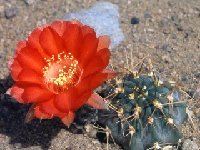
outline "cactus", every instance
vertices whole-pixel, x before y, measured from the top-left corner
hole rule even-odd
[[[173,83],[169,82],[161,82],[156,74],[152,72],[153,73],[148,74],[128,73],[123,76],[121,80],[117,79],[114,81],[114,85],[104,85],[106,86],[102,92],[100,93],[102,97],[110,99],[109,104],[110,109],[105,111],[106,110],[100,110],[98,113],[98,124],[107,128],[110,129],[113,138],[115,142],[122,146],[126,150],[143,150],[147,148],[152,147],[154,143],[158,142],[161,143],[169,143],[174,144],[178,142],[178,140],[182,138],[182,134],[179,132],[178,125],[182,124],[187,117],[186,110],[186,104],[181,101],[181,94],[178,88]],[[109,94],[113,89],[115,94]]]

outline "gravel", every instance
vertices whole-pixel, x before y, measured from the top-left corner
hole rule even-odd
[[[131,69],[131,65],[123,62],[127,62],[126,53],[128,57],[128,61],[135,64],[142,60],[142,56],[150,55],[155,68],[161,75],[170,80],[175,80],[188,91],[189,88],[193,91],[199,91],[200,78],[196,74],[200,69],[200,42],[199,44],[200,22],[199,18],[200,10],[200,0],[173,0],[157,1],[135,0],[107,0],[119,6],[120,24],[125,36],[125,40],[117,47],[113,49],[111,62],[113,65],[122,64]],[[9,72],[7,65],[8,60],[13,56],[15,47],[17,42],[26,38],[29,33],[37,26],[44,24],[63,17],[66,13],[77,12],[83,9],[87,9],[95,4],[96,0],[61,0],[57,1],[53,0],[37,0],[28,5],[22,0],[0,0],[0,62],[1,66],[0,73],[0,90],[1,94],[0,107],[0,150],[10,150],[21,149],[25,150],[60,149],[64,148],[70,150],[88,149],[95,150],[99,149],[102,150],[106,148],[106,143],[99,143],[96,139],[87,137],[82,134],[77,134],[63,126],[58,119],[46,121],[35,120],[29,124],[24,124],[24,117],[28,109],[28,106],[17,104],[4,93],[11,84],[7,79]],[[199,94],[195,94],[197,100],[189,102],[188,105],[193,113],[193,121],[195,126],[199,128],[200,108]],[[200,137],[198,132],[192,128],[191,122],[188,122],[181,127],[185,139],[191,137],[196,138],[197,145],[200,146]],[[131,24],[131,17],[139,18],[139,24],[135,25]],[[113,144],[109,144],[110,149],[115,150],[121,149]],[[179,80],[182,75],[187,75],[187,82]],[[145,11],[150,12],[151,18],[145,18]],[[161,47],[165,44],[169,45],[169,51],[167,46]],[[8,11],[6,16],[6,11]]]

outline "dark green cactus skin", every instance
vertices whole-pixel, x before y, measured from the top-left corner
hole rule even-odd
[[[133,76],[132,74],[128,74],[123,78],[122,83],[122,87],[123,91],[119,92],[111,101],[112,106],[123,112],[120,113],[123,117],[119,116],[119,115],[119,111],[110,109],[109,111],[99,111],[99,124],[106,126],[111,130],[114,141],[122,146],[126,150],[143,150],[152,147],[155,142],[164,143],[168,143],[175,144],[182,136],[177,127],[177,125],[183,123],[187,117],[186,110],[186,105],[183,103],[176,103],[180,101],[180,94],[178,90],[168,82],[158,84],[158,80],[156,76],[145,75]],[[170,94],[173,101],[173,105],[169,105],[169,101],[170,97]],[[108,95],[107,91],[103,91],[103,96]],[[131,129],[135,130],[131,136],[131,131]]]

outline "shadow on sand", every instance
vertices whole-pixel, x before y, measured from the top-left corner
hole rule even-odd
[[[10,76],[9,76],[3,80],[0,80],[0,91],[1,95],[0,100],[0,134],[7,135],[10,139],[10,145],[11,143],[14,147],[15,144],[20,144],[20,147],[25,148],[32,146],[39,146],[44,150],[48,149],[51,143],[51,139],[53,139],[58,133],[61,129],[66,128],[68,131],[67,127],[62,124],[59,120],[60,119],[44,120],[41,121],[37,119],[34,120],[29,124],[24,123],[25,117],[26,114],[30,106],[17,103],[8,95],[6,94],[5,93],[9,87],[13,84],[13,82]]]

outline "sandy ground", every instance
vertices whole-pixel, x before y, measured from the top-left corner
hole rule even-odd
[[[193,130],[190,122],[186,123],[182,128],[186,138],[193,138],[199,144],[199,135],[196,131],[200,128],[199,124],[200,116],[200,104],[198,94],[200,91],[200,0],[174,0],[156,1],[136,0],[108,0],[119,6],[121,25],[123,31],[127,39],[111,53],[113,53],[112,63],[114,64],[128,61],[127,67],[131,67],[131,63],[136,63],[149,54],[157,71],[167,78],[178,81],[181,86],[185,87],[185,89],[190,95],[196,98],[188,104],[193,113],[194,123],[197,129]],[[64,14],[84,8],[87,8],[97,1],[93,0],[33,0],[29,5],[23,0],[0,0],[0,63],[1,67],[0,72],[0,90],[1,94],[0,109],[0,150],[21,149],[30,149],[39,150],[43,149],[60,150],[98,150],[105,149],[106,145],[99,142],[95,139],[87,137],[82,134],[74,134],[70,132],[80,133],[78,131],[70,130],[63,126],[58,120],[42,121],[35,120],[30,124],[23,123],[25,113],[27,112],[27,107],[11,102],[10,98],[4,93],[11,84],[7,78],[9,74],[7,67],[7,60],[13,56],[15,47],[17,42],[26,38],[28,34],[37,26],[46,23],[52,22],[53,20],[61,18]],[[131,24],[131,19],[134,17],[139,19],[138,24]],[[119,146],[109,145],[110,149],[118,150]],[[125,58],[127,53],[130,58]],[[7,11],[6,16],[4,11]],[[30,2],[32,0],[26,0]]]

